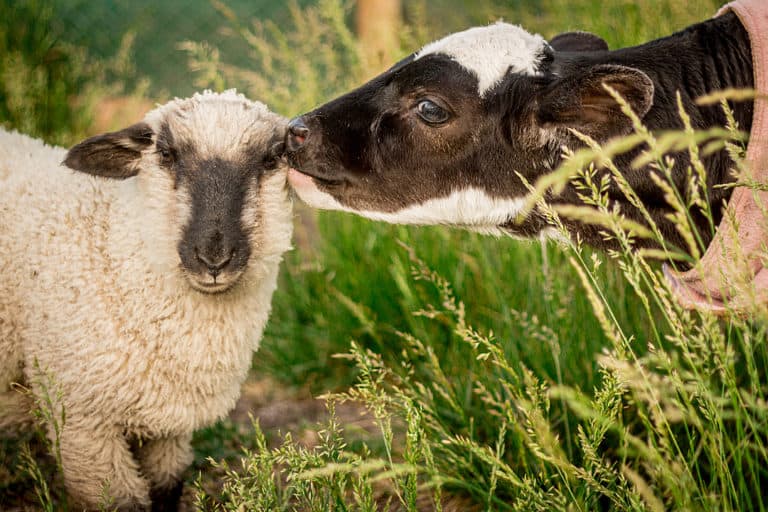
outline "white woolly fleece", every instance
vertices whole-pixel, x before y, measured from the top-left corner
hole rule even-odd
[[[499,83],[509,71],[534,75],[544,54],[543,50],[547,44],[543,37],[537,34],[531,34],[518,26],[500,22],[487,26],[477,27],[451,34],[422,48],[416,55],[415,60],[431,54],[445,54],[476,75],[478,79],[478,92],[481,97],[495,85]]]
[[[292,218],[283,171],[276,171],[263,180],[246,213],[251,219],[252,256],[244,274],[234,287],[221,295],[207,295],[193,290],[180,270],[176,249],[181,223],[189,207],[178,203],[168,173],[152,163],[157,156],[145,153],[138,177],[121,181],[96,178],[61,167],[66,152],[23,135],[0,130],[0,409],[0,427],[30,403],[9,388],[12,382],[26,382],[39,395],[47,392],[57,409],[65,407],[67,420],[60,438],[66,485],[75,498],[89,505],[101,495],[106,481],[115,505],[147,503],[150,483],[171,483],[191,460],[189,440],[193,431],[223,417],[234,406],[267,320],[283,252],[290,247]],[[275,127],[286,121],[257,104],[229,92],[224,95],[202,94],[188,100],[177,100],[148,114],[146,120],[151,126],[171,119],[172,129],[190,128],[185,137],[207,140],[203,148],[213,154],[234,154],[244,137],[271,137]],[[138,467],[125,440],[126,436],[146,439]]]

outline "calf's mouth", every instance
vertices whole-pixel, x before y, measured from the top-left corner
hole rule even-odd
[[[296,187],[319,186],[323,188],[331,188],[340,186],[347,180],[341,175],[340,170],[329,167],[327,156],[322,153],[330,149],[323,145],[320,127],[314,127],[311,132],[306,124],[314,124],[305,115],[294,119],[289,123],[285,143],[285,155],[289,165],[288,181],[291,186]]]

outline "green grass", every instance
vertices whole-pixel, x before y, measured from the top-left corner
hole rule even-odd
[[[369,456],[345,451],[340,460],[327,445],[311,452],[296,452],[290,439],[277,451],[248,455],[248,460],[259,461],[246,478],[278,471],[291,485],[257,489],[284,509],[301,495],[307,510],[327,510],[329,493],[337,497],[332,510],[367,509],[365,495],[355,492],[355,481],[384,473],[391,498],[404,509],[413,510],[414,482],[466,497],[478,506],[501,510],[690,509],[763,509],[760,487],[765,429],[761,405],[749,411],[738,399],[745,383],[723,382],[721,374],[743,375],[745,362],[734,355],[740,351],[749,363],[751,401],[765,393],[759,379],[765,365],[765,350],[739,341],[765,335],[761,327],[741,324],[722,326],[670,309],[655,266],[625,253],[617,262],[587,251],[572,252],[551,246],[484,237],[446,229],[385,226],[342,214],[322,212],[304,228],[315,242],[290,255],[274,303],[274,313],[254,369],[297,387],[309,386],[315,393],[336,389],[367,404],[380,417],[382,447]],[[537,9],[524,5],[508,10],[506,18],[549,36],[570,29],[594,30],[614,48],[665,35],[714,13],[716,4],[661,2],[643,4],[547,1]],[[253,66],[261,79],[249,83],[243,74],[219,66],[221,80],[250,88],[249,93],[293,114],[331,97],[316,62],[357,61],[345,31],[322,44],[328,55],[313,46],[290,54],[289,62],[304,61],[301,89],[291,105],[264,85],[289,78],[271,75],[269,67]],[[261,55],[276,55],[281,40],[303,40],[301,31],[288,29],[277,35],[257,31]],[[334,27],[333,2],[321,2],[320,10],[306,15]],[[231,505],[256,499],[243,489],[224,500]],[[494,6],[487,2],[475,15],[482,20]],[[241,476],[232,475],[231,485],[242,484]]]
[[[370,235],[366,251],[358,253],[356,265],[367,268],[356,303],[344,299],[326,282],[322,299],[348,311],[361,329],[347,354],[358,373],[355,385],[330,397],[331,402],[352,400],[363,403],[377,419],[383,450],[346,450],[344,433],[332,421],[327,428],[329,435],[313,451],[300,450],[290,437],[281,448],[248,452],[246,474],[232,473],[225,479],[232,493],[224,495],[224,507],[260,503],[266,498],[275,510],[290,510],[297,499],[303,510],[375,510],[366,491],[386,481],[386,496],[402,510],[423,510],[425,497],[436,508],[449,496],[462,496],[478,507],[494,510],[765,510],[766,437],[768,433],[765,378],[768,365],[764,305],[757,305],[746,321],[733,317],[729,323],[683,311],[672,302],[656,266],[628,247],[634,233],[625,231],[596,186],[592,186],[584,162],[599,160],[608,153],[598,147],[578,154],[563,169],[565,177],[582,183],[608,233],[625,248],[608,258],[576,247],[552,256],[558,282],[538,287],[541,293],[559,294],[570,279],[581,282],[562,299],[526,300],[526,315],[512,313],[502,321],[500,308],[488,316],[471,306],[473,301],[488,305],[493,298],[515,299],[502,293],[504,283],[484,281],[483,289],[475,288],[465,247],[458,250],[465,256],[447,261],[443,250],[423,251],[432,260],[428,264],[413,251],[391,245],[389,275],[375,286],[364,286],[376,267],[366,254],[382,257]],[[400,313],[396,308],[384,322],[375,316],[368,304],[380,304],[384,281],[399,283],[403,313],[413,317],[404,328],[377,330]],[[690,149],[697,170],[695,138],[685,132],[674,135]],[[580,327],[584,338],[595,341],[578,351],[568,350]],[[547,316],[532,320],[538,304],[551,304]],[[430,240],[426,248],[443,247],[451,235],[436,231],[447,238]],[[459,286],[432,269],[444,264]],[[589,314],[572,316],[580,303],[588,304]],[[692,207],[694,184],[680,207]],[[491,275],[504,267],[480,264]],[[637,125],[652,150],[657,143]],[[516,268],[532,268],[518,257]],[[561,308],[571,311],[560,316],[551,313]],[[611,282],[619,270],[625,280]],[[683,221],[679,227],[688,233],[692,228]],[[390,228],[404,238],[405,228]],[[336,259],[334,249],[321,252]],[[334,233],[345,230],[337,220]],[[276,482],[267,478],[273,474],[282,475]]]
[[[337,214],[321,214],[317,223],[318,246],[309,254],[297,251],[289,255],[261,356],[257,357],[257,369],[299,386],[320,379],[316,391],[350,383],[353,375],[344,362],[331,359],[332,354],[345,351],[351,338],[397,361],[401,346],[397,332],[407,332],[432,341],[441,357],[458,361],[457,372],[466,371],[466,348],[452,343],[448,327],[414,314],[431,295],[425,290],[414,286],[410,277],[408,246],[442,275],[447,275],[460,296],[473,298],[467,301],[467,317],[495,333],[509,356],[556,380],[559,373],[566,382],[594,382],[594,360],[582,356],[596,352],[607,342],[587,300],[578,300],[581,287],[562,250],[552,245],[492,238],[439,228],[416,229],[397,226],[382,226]],[[633,296],[615,268],[607,268],[599,274],[601,281],[612,285],[611,298],[622,321],[631,331],[645,334],[647,328],[635,313]],[[546,325],[558,340],[555,347],[530,340],[534,330]]]
[[[377,224],[347,214],[303,212],[297,222],[297,249],[287,255],[267,332],[254,361],[254,371],[303,396],[330,394],[329,405],[350,401],[371,412],[375,433],[359,432],[335,415],[316,427],[318,444],[306,448],[296,435],[225,422],[197,433],[195,472],[201,471],[199,502],[201,509],[248,510],[432,510],[445,504],[445,510],[765,510],[767,409],[765,384],[768,361],[764,316],[726,322],[676,309],[660,281],[658,264],[626,250],[609,256],[580,248],[494,238],[443,228],[419,228]],[[238,45],[251,59],[246,67],[211,45],[189,42],[183,46],[199,87],[235,86],[287,116],[302,112],[364,81],[357,40],[348,27],[349,11],[338,0],[321,0],[309,8],[290,7],[288,20],[279,25],[229,16],[227,49]],[[401,53],[411,51],[431,36],[501,17],[549,37],[565,30],[588,30],[603,36],[613,49],[659,37],[713,15],[716,2],[544,0],[540,2],[466,2],[435,0],[409,3]],[[573,164],[566,179],[586,180],[589,168]],[[628,234],[618,227],[612,235],[625,242]],[[586,187],[599,207],[600,195]],[[603,220],[617,220],[603,210]]]
[[[400,349],[394,333],[400,329],[434,341],[439,353],[462,362],[466,354],[444,342],[445,332],[413,315],[421,297],[408,288],[408,253],[399,243],[412,247],[429,266],[450,280],[459,295],[466,298],[469,319],[493,332],[504,344],[507,354],[536,370],[539,375],[590,388],[596,381],[594,356],[607,342],[580,287],[579,277],[567,263],[567,253],[551,244],[543,249],[540,243],[491,238],[451,229],[389,226],[338,213],[320,212],[310,234],[316,242],[311,251],[300,250],[288,255],[286,269],[274,301],[274,311],[256,367],[294,385],[319,382],[318,390],[349,383],[352,373],[331,355],[345,350],[350,338],[397,359]],[[612,47],[636,43],[667,34],[714,13],[716,2],[683,5],[676,2],[645,2],[647,9],[639,9],[634,2],[617,2],[606,8],[603,2],[576,2],[548,0],[537,5],[520,1],[514,5],[481,1],[472,12],[471,20],[481,23],[497,15],[549,36],[570,29],[590,30],[606,38]],[[266,69],[258,82],[244,82],[238,73],[222,73],[232,85],[250,87],[248,93],[289,114],[299,113],[351,87],[361,72],[352,65],[342,86],[331,92],[321,77],[328,63],[355,62],[354,47],[347,43],[352,34],[344,33],[322,46],[332,53],[318,52],[315,44],[296,44],[286,59],[289,67],[308,60],[310,68],[284,74],[301,77],[300,93],[285,100],[267,86],[284,72]],[[605,264],[599,276],[623,326],[642,340],[652,329],[638,308],[638,302],[618,268]],[[559,338],[557,350],[529,340],[528,327],[522,316],[549,328]],[[284,50],[283,46],[269,46],[273,39],[266,38],[258,46],[263,54],[272,55]],[[302,31],[287,29],[284,38],[304,40]],[[317,31],[324,21],[309,15]],[[330,12],[335,2],[319,2]],[[351,53],[352,57],[338,57],[340,51]],[[616,30],[615,23],[625,23],[623,30]],[[414,40],[405,52],[419,46]],[[645,22],[641,22],[641,11],[646,10]],[[473,7],[465,6],[467,16]],[[324,23],[330,29],[334,21]],[[306,37],[310,43],[318,38]]]

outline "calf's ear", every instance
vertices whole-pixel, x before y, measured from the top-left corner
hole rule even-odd
[[[71,169],[106,178],[123,179],[134,176],[138,173],[141,152],[152,144],[154,133],[150,126],[145,123],[141,122],[119,131],[107,133],[89,138],[72,147],[68,152],[63,163]]]
[[[650,109],[653,103],[654,85],[648,75],[638,69],[616,65],[598,65],[570,76],[559,78],[547,86],[543,91],[539,99],[536,119],[542,126],[569,128],[573,128],[594,138],[599,141],[629,133],[632,128],[631,120],[622,112],[619,104],[603,86],[607,85],[617,91],[629,104],[637,115],[642,118]]]
[[[584,52],[607,51],[609,50],[607,42],[597,35],[587,32],[579,31],[574,32],[566,32],[559,34],[549,41],[550,46],[556,51],[567,52]]]

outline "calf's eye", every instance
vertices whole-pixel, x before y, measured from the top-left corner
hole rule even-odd
[[[418,114],[423,120],[429,124],[436,125],[444,123],[449,119],[450,115],[446,110],[431,100],[424,99],[419,102],[416,109]]]

